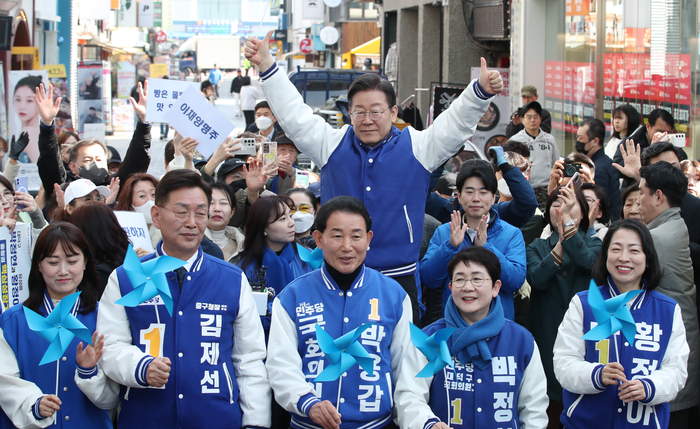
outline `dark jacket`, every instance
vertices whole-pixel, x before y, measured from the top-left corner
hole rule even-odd
[[[602,147],[592,155],[591,158],[595,165],[595,184],[601,187],[607,194],[610,200],[611,215],[610,218],[613,222],[619,219],[621,211],[621,199],[619,181],[620,173],[612,164],[612,160],[606,155]]]
[[[651,145],[647,137],[647,130],[645,126],[641,126],[633,133],[628,137],[640,146],[640,153],[645,149]],[[619,145],[616,150],[615,154],[613,158],[613,162],[618,164],[624,167],[624,161],[620,149]],[[620,174],[620,176],[623,180],[622,189],[629,187],[635,180],[624,175]]]
[[[700,222],[697,221],[700,219],[700,198],[694,196],[688,193],[683,199],[681,206],[681,215],[686,225],[688,231],[690,254],[694,271],[694,282],[696,286],[700,286]],[[700,303],[700,294],[698,294],[698,303]]]
[[[279,126],[279,122],[275,122],[273,131],[268,137],[268,139],[272,141],[277,134],[283,131],[280,125]],[[256,124],[253,122],[246,130],[247,132],[256,133],[256,134],[260,132],[260,131]]]
[[[39,148],[40,153],[37,162],[40,177],[46,193],[46,201],[49,201],[53,193],[53,184],[73,181],[77,176],[67,173],[61,158],[54,125],[48,126],[40,123]],[[108,184],[112,177],[118,177],[122,186],[132,174],[145,173],[148,169],[150,162],[149,152],[151,140],[150,131],[151,127],[150,123],[144,123],[139,120],[128,149],[116,175],[111,175],[106,182],[97,185]]]
[[[518,228],[522,227],[531,219],[538,205],[533,188],[530,185],[519,169],[504,165],[501,170],[511,192],[513,196],[513,200],[506,202],[499,202],[492,207],[498,212],[500,219]],[[433,217],[444,224],[450,222],[453,210],[460,210],[459,200],[456,198],[447,199],[442,197],[434,192],[429,192],[427,197],[425,213]],[[436,177],[439,178],[442,174],[442,169],[438,169],[431,174],[431,184],[433,184],[432,179]]]
[[[551,120],[551,115],[546,109],[542,109],[541,119],[541,123],[540,128],[547,133],[551,133],[551,127],[552,129]],[[512,119],[506,127],[506,137],[509,138],[513,136],[525,128],[522,122],[518,125],[513,124]]]
[[[233,93],[240,93],[242,84],[241,81],[242,81],[242,77],[241,77],[236,76],[232,81],[230,92]]]

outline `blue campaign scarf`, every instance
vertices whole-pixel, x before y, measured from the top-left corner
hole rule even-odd
[[[492,358],[490,351],[486,343],[486,339],[496,336],[500,333],[505,323],[505,319],[499,295],[492,302],[488,315],[483,319],[470,326],[462,317],[452,298],[448,300],[445,311],[445,319],[448,326],[456,329],[452,335],[452,344],[450,348],[450,352],[453,356],[457,356],[461,363],[473,362],[476,367],[482,370],[489,366]]]
[[[262,261],[262,266],[267,266],[266,274],[267,282],[267,286],[273,288],[278,293],[289,283],[294,280],[302,273],[298,272],[301,268],[302,264],[298,256],[294,250],[294,243],[287,244],[279,255],[265,245]]]

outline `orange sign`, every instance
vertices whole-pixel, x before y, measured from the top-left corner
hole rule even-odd
[[[589,15],[590,11],[590,0],[566,0],[566,16],[584,16]]]

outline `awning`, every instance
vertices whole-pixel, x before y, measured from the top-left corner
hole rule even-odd
[[[380,54],[381,46],[381,36],[371,40],[363,44],[358,46],[350,51],[349,53],[354,54]]]
[[[308,55],[299,50],[294,50],[296,51],[291,51],[282,55],[282,58],[285,59],[291,56],[293,57],[296,56],[304,56]]]

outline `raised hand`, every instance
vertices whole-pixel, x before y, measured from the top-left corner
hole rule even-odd
[[[34,98],[39,110],[41,121],[44,125],[50,126],[60,109],[61,97],[57,98],[53,103],[53,85],[49,83],[49,92],[46,96],[45,88],[42,82],[35,90]]]
[[[108,188],[110,191],[110,196],[105,200],[105,204],[109,205],[113,204],[116,200],[120,187],[120,179],[117,177],[113,177],[110,181]]]
[[[190,137],[182,139],[179,148],[180,152],[184,157],[186,161],[192,162],[194,157],[194,151],[198,145],[198,141]]]
[[[255,37],[249,38],[245,46],[245,55],[248,60],[259,67],[262,72],[267,71],[275,63],[269,51],[269,42],[274,30],[270,30],[262,41]]]
[[[104,334],[98,337],[99,333],[95,331],[92,336],[92,345],[87,345],[84,349],[82,341],[78,344],[76,352],[76,363],[83,368],[91,368],[95,367],[101,358],[103,353],[104,341]]]
[[[56,183],[54,185],[54,192],[56,196],[56,199],[57,207],[62,208],[65,206],[65,199],[64,192],[61,188],[60,184]]]
[[[29,136],[27,132],[23,132],[19,135],[19,139],[15,140],[15,136],[13,134],[10,145],[9,157],[17,162],[21,154],[26,148],[29,143]]]
[[[487,67],[486,60],[481,56],[481,70],[478,82],[485,91],[490,94],[498,94],[502,92],[504,87],[503,82],[501,76],[499,72],[493,70],[489,71]]]
[[[251,193],[256,194],[267,182],[271,176],[269,175],[267,170],[263,168],[263,162],[250,157],[248,161],[248,166],[244,165],[243,169],[246,174],[246,182],[249,198]]]
[[[624,144],[620,143],[620,151],[624,162],[624,166],[614,163],[612,164],[620,173],[637,181],[638,182],[642,179],[639,174],[639,170],[641,167],[641,150],[638,144],[637,144],[631,139],[627,139]]]
[[[463,243],[467,229],[467,223],[462,224],[462,218],[461,214],[457,211],[453,211],[451,215],[450,230],[450,245],[455,248],[457,248]]]
[[[488,215],[482,215],[479,224],[477,228],[477,234],[474,240],[474,245],[480,247],[485,245],[487,241]]]
[[[146,122],[147,99],[148,89],[148,83],[147,79],[142,87],[140,81],[138,84],[139,100],[138,104],[133,97],[129,97],[129,101],[130,100],[136,112],[140,118],[142,122]]]

